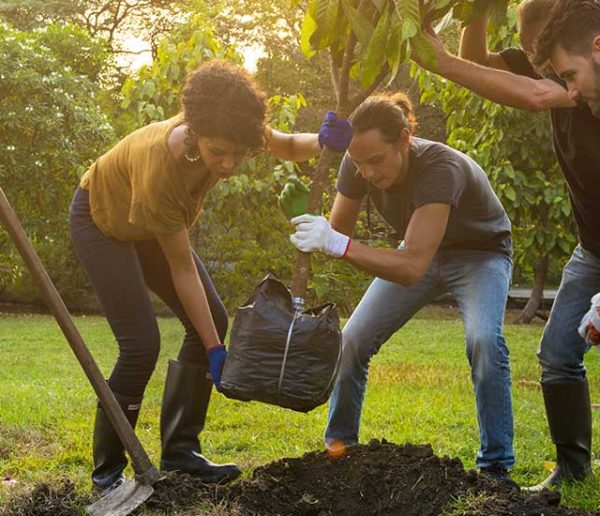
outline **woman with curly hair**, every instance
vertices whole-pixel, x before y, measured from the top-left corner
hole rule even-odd
[[[135,427],[143,395],[158,358],[160,337],[147,289],[152,290],[170,307],[185,328],[185,336],[177,359],[169,362],[160,421],[162,449],[161,470],[192,474],[207,482],[231,481],[241,473],[235,464],[215,465],[202,455],[198,435],[204,425],[213,383],[219,390],[221,372],[226,356],[224,341],[227,328],[227,313],[201,261],[191,247],[188,232],[200,212],[207,192],[221,179],[229,177],[244,159],[264,149],[282,159],[305,160],[319,153],[322,144],[343,151],[352,134],[349,123],[329,115],[318,134],[284,134],[266,127],[267,106],[265,95],[241,67],[214,60],[203,65],[188,77],[182,95],[183,112],[173,118],[146,126],[131,133],[95,162],[83,177],[74,195],[70,213],[71,234],[75,250],[97,294],[119,346],[119,356],[108,383],[129,421]],[[121,482],[127,462],[122,444],[102,407],[97,405],[93,442],[94,471],[91,478],[96,489],[105,490]]]

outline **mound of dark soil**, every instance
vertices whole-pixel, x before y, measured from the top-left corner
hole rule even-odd
[[[383,441],[372,441],[368,446],[361,445],[350,447],[342,458],[332,459],[323,452],[307,454],[297,459],[284,459],[256,469],[253,478],[230,487],[229,497],[238,501],[242,514],[254,515],[353,516],[383,515],[431,516],[451,511],[451,504],[459,498],[464,514],[548,516],[581,515],[591,513],[559,507],[560,495],[555,492],[546,492],[540,495],[524,495],[503,483],[483,477],[474,471],[465,471],[460,460],[435,457],[430,446],[396,445]]]
[[[208,486],[187,475],[170,476],[155,485],[155,492],[137,514],[229,514],[239,516],[371,516],[431,516],[444,514],[466,516],[578,516],[598,514],[560,506],[560,493],[547,491],[537,495],[523,494],[507,485],[464,469],[460,460],[434,456],[430,446],[396,445],[383,441],[373,441],[369,444],[350,447],[344,456],[333,459],[324,452],[312,452],[298,458],[280,460],[256,469],[252,478],[227,486]],[[29,497],[13,500],[12,507],[16,512],[2,513],[32,516],[70,516],[76,513],[74,507],[89,502],[75,493],[69,483],[56,490],[44,485],[38,487]]]

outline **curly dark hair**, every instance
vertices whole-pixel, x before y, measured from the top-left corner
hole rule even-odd
[[[405,93],[401,92],[394,93],[383,93],[370,96],[362,104],[357,107],[350,117],[354,133],[362,133],[372,129],[380,129],[385,141],[391,143],[399,142],[402,131],[407,128],[412,135],[416,127],[417,123],[414,115],[411,101]]]
[[[188,126],[186,145],[193,155],[196,151],[195,137],[200,136],[226,138],[252,154],[261,151],[265,145],[267,110],[266,96],[251,76],[241,66],[218,60],[213,60],[203,64],[188,76],[182,94],[183,117]]]
[[[544,69],[558,44],[567,52],[588,56],[592,48],[591,41],[595,35],[600,34],[600,0],[557,0],[551,12],[545,27],[536,39],[534,55],[532,61],[535,67],[539,69]]]

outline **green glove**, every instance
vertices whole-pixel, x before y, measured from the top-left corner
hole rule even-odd
[[[309,197],[310,193],[308,187],[295,176],[290,176],[287,182],[278,198],[278,204],[288,219],[290,219],[303,214],[308,213]]]

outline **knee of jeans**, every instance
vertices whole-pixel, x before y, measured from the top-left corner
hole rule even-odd
[[[490,369],[497,369],[498,367],[507,366],[509,362],[509,353],[503,336],[495,331],[491,330],[477,332],[469,338],[468,347],[468,355],[473,368],[480,370],[483,374]]]
[[[121,363],[130,364],[137,369],[145,371],[151,374],[154,369],[158,359],[160,348],[160,334],[157,325],[150,325],[142,331],[139,331],[134,338],[119,340],[120,348],[119,360]]]
[[[350,333],[343,333],[342,369],[346,370],[359,368],[367,370],[370,361],[371,354],[365,345],[365,341]]]
[[[586,376],[586,369],[582,362],[576,360],[572,361],[566,360],[561,360],[561,358],[549,353],[543,353],[541,349],[537,353],[542,372],[541,377],[542,382],[550,382],[567,380],[572,381],[583,380]]]

